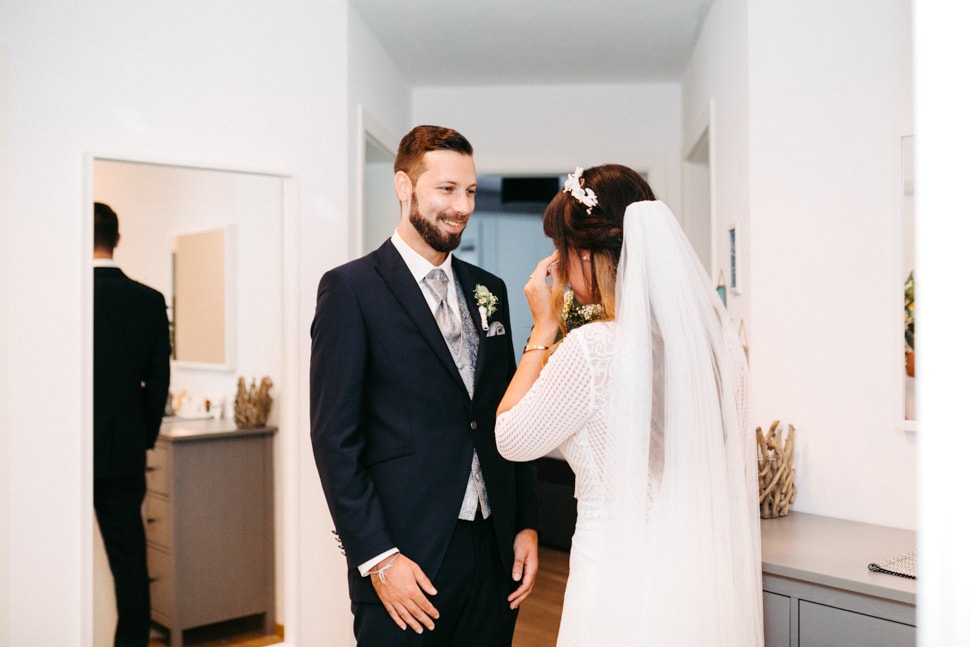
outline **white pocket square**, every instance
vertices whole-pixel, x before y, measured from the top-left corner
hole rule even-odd
[[[487,332],[486,336],[489,337],[500,335],[505,335],[506,333],[504,326],[501,322],[495,321],[490,324]]]

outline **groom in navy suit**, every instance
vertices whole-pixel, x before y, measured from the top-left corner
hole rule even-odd
[[[347,557],[349,587],[357,644],[364,647],[418,645],[509,647],[519,604],[532,590],[538,565],[538,515],[533,466],[506,462],[497,452],[493,433],[496,408],[515,369],[506,287],[500,278],[453,257],[473,209],[477,181],[470,143],[453,129],[419,125],[402,138],[395,163],[394,180],[402,219],[390,240],[368,255],[327,272],[320,281],[311,333],[311,437],[318,470],[342,549]]]

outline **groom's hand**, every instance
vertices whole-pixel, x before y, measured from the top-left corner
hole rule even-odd
[[[435,627],[434,620],[439,619],[439,613],[424,594],[436,595],[437,591],[420,567],[402,554],[398,553],[381,562],[370,576],[374,589],[394,622],[403,630],[409,627],[420,635],[426,628],[432,631]]]
[[[524,529],[516,535],[513,546],[514,560],[512,576],[514,581],[520,582],[520,586],[508,597],[511,609],[516,609],[531,592],[534,586],[539,563],[538,556],[538,534],[536,530],[530,529]]]

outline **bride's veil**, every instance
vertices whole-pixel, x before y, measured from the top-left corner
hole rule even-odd
[[[763,643],[756,447],[747,421],[746,362],[737,333],[700,262],[668,207],[658,200],[629,204],[624,217],[624,240],[617,275],[617,344],[613,363],[608,460],[605,488],[612,531],[603,541],[615,567],[602,574],[604,645],[624,645],[757,647]]]

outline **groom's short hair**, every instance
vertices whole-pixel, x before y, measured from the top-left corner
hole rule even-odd
[[[424,154],[431,151],[442,150],[448,150],[469,156],[473,156],[473,148],[469,141],[457,131],[450,128],[430,125],[421,125],[415,127],[401,139],[394,165],[394,172],[402,171],[407,174],[411,181],[416,183],[417,179],[425,169],[424,162]]]

